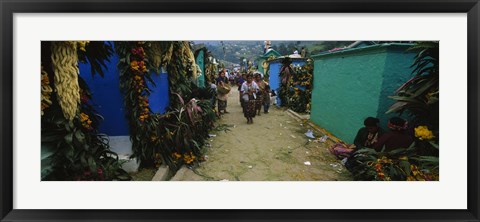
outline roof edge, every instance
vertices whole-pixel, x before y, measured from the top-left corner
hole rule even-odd
[[[382,43],[384,44],[379,44],[368,46],[357,48],[347,48],[342,50],[331,52],[325,52],[310,56],[314,59],[323,57],[332,56],[338,55],[356,53],[354,52],[368,51],[377,50],[392,47],[403,47],[408,48],[413,46],[416,44],[406,43]]]

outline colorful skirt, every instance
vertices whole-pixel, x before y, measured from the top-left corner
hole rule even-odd
[[[218,99],[217,98],[218,104],[218,109],[221,110],[226,110],[227,106],[227,101],[225,100],[226,101]]]
[[[267,92],[264,96],[263,101],[263,105],[270,105],[271,101],[270,95],[267,94]]]
[[[244,117],[247,118],[251,118],[255,117],[256,113],[256,100],[252,100],[254,99],[248,101],[244,101],[243,109],[244,113]]]
[[[263,97],[261,93],[257,93],[257,97],[255,101],[255,108],[256,110],[260,110],[262,106],[263,102]]]

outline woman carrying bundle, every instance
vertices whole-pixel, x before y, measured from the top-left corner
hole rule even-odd
[[[219,73],[219,77],[216,79],[217,87],[217,92],[218,110],[219,114],[222,114],[221,110],[222,111],[224,111],[224,113],[230,113],[226,110],[227,106],[228,92],[230,91],[230,87],[228,83],[228,79],[225,76],[225,70],[223,70]]]

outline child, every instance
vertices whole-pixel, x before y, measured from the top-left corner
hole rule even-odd
[[[271,95],[270,100],[271,104],[270,102],[271,106],[273,102],[273,105],[276,105],[276,96],[277,98],[275,91],[273,90],[271,90]]]

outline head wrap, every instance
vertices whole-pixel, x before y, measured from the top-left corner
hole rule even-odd
[[[388,125],[388,127],[389,129],[397,131],[406,130],[408,126],[408,122],[406,121],[405,120],[403,124],[399,123],[395,123],[395,124],[390,121],[392,120],[389,120]]]

